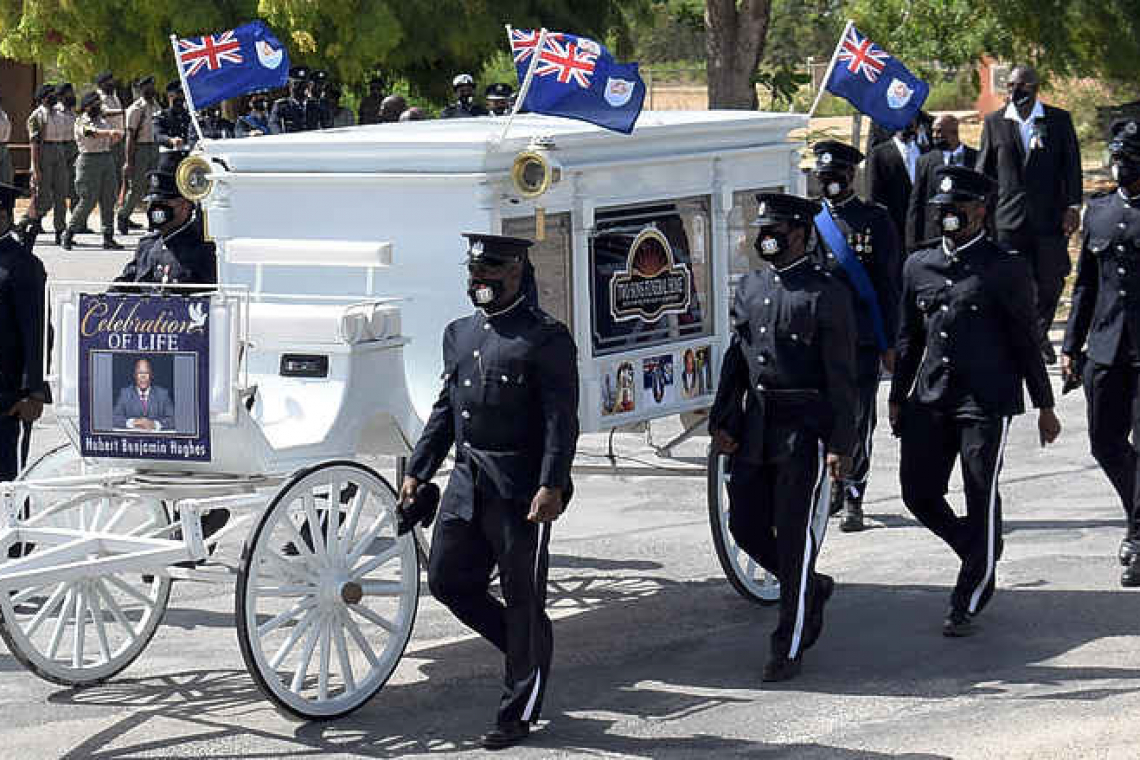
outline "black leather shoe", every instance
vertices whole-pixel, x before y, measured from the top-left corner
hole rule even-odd
[[[763,668],[762,679],[765,682],[778,682],[792,679],[800,673],[802,666],[802,658],[791,659],[782,657],[770,659]]]
[[[1122,573],[1121,578],[1121,585],[1124,587],[1140,587],[1140,555],[1134,555]]]
[[[817,574],[816,579],[817,587],[811,608],[808,614],[807,631],[804,641],[803,648],[808,649],[814,645],[822,632],[824,607],[831,597],[834,591],[835,583],[833,577],[823,574]]]
[[[129,227],[128,220],[125,218],[121,217],[117,219],[117,228],[119,233],[123,235],[129,234]]]
[[[964,611],[952,610],[944,622],[942,632],[945,637],[966,637],[974,635],[977,631],[970,615]]]
[[[105,234],[103,238],[103,249],[108,250],[122,250],[123,246],[114,240],[113,236],[109,234]]]
[[[60,246],[63,250],[71,251],[73,248],[73,233],[66,229],[61,235]]]
[[[862,509],[860,503],[854,501],[848,500],[845,504],[843,516],[840,525],[840,530],[846,533],[863,531],[865,527]]]
[[[504,723],[500,723],[482,737],[481,743],[484,748],[490,750],[504,749],[520,743],[528,737],[530,732],[529,723],[522,721],[512,721]]]
[[[832,480],[830,490],[829,516],[833,517],[842,511],[844,506],[844,489],[842,481]]]
[[[1128,566],[1133,556],[1140,555],[1140,542],[1125,538],[1121,543],[1118,552],[1118,557],[1122,566]]]

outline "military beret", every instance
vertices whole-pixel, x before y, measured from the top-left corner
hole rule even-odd
[[[294,66],[289,71],[289,80],[306,81],[310,78],[310,70],[304,66]]]
[[[824,140],[811,145],[816,158],[815,172],[820,173],[830,168],[839,169],[844,169],[856,167],[865,159],[863,153],[853,146],[839,141],[831,140]]]
[[[996,183],[989,176],[969,168],[960,166],[941,166],[935,172],[935,186],[939,192],[928,200],[929,205],[943,205],[961,201],[973,202],[986,200],[996,189]]]
[[[483,263],[493,265],[507,263],[524,259],[527,255],[528,249],[534,244],[530,240],[514,237],[476,233],[463,233],[464,237],[468,239],[467,263]]]
[[[155,83],[155,77],[152,75],[147,75],[136,80],[135,84],[138,88],[146,85]]]
[[[11,211],[14,206],[16,198],[24,196],[24,192],[22,188],[6,184],[0,183],[0,208]]]
[[[98,92],[93,91],[85,94],[80,101],[80,108],[84,110],[97,103],[102,103],[102,98]]]
[[[45,82],[39,86],[35,92],[35,100],[39,101],[49,96],[56,94],[56,90],[54,86]]]
[[[456,88],[462,85],[474,85],[474,79],[470,74],[462,73],[454,76],[451,87]]]
[[[112,72],[108,71],[104,71],[97,76],[95,80],[95,84],[101,85],[109,81],[113,80],[113,76]]]
[[[1127,155],[1133,157],[1140,158],[1140,119],[1130,118],[1115,120],[1110,128],[1109,150],[1112,155]]]
[[[755,196],[759,204],[758,215],[752,226],[758,227],[776,224],[780,222],[791,222],[801,224],[810,224],[816,215],[820,212],[821,204],[817,202],[797,196],[780,193],[760,193]]]
[[[513,87],[508,83],[493,83],[487,86],[485,90],[485,97],[489,100],[509,100],[514,92]]]
[[[165,90],[168,94],[169,93],[177,91],[181,91],[182,87],[180,80],[173,80],[166,85]]]

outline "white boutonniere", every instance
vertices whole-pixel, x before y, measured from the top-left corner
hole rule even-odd
[[[1031,125],[1030,142],[1030,150],[1042,149],[1045,147],[1046,131],[1045,121],[1043,117],[1039,117],[1034,119]]]

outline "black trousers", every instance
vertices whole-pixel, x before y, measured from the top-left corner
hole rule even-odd
[[[1036,290],[1038,326],[1040,344],[1043,350],[1049,345],[1048,333],[1051,328],[1064,285],[1064,281],[1071,269],[1067,238],[1060,235],[1040,236],[1028,231],[999,231],[997,241],[1018,251],[1031,266]]]
[[[19,456],[21,423],[17,417],[5,415],[0,417],[0,482],[11,481],[17,476],[19,469]]]
[[[1140,540],[1140,517],[1135,506],[1140,503],[1137,493],[1140,480],[1137,476],[1138,455],[1133,441],[1140,441],[1140,370],[1128,364],[1103,365],[1088,360],[1084,374],[1084,386],[1087,402],[1088,430],[1092,454],[1105,473],[1119,497],[1127,519],[1127,539]]]
[[[860,347],[857,356],[857,407],[855,411],[857,432],[859,437],[858,446],[853,456],[852,467],[848,477],[843,480],[844,492],[846,499],[857,504],[861,504],[865,493],[871,467],[873,436],[877,423],[877,398],[880,382],[880,355],[877,349]]]
[[[996,563],[1002,553],[1001,500],[998,491],[998,480],[1011,417],[964,419],[912,401],[903,409],[900,463],[900,476],[903,500],[908,510],[925,526],[946,542],[962,561],[951,599],[952,610],[974,614],[980,612],[992,596],[995,584]],[[945,499],[956,458],[961,462],[967,514],[960,518]]]
[[[810,611],[814,608],[819,579],[814,567],[821,539],[813,532],[816,510],[828,508],[819,501],[829,491],[825,486],[826,467],[822,446],[812,436],[800,436],[790,458],[761,464],[733,458],[728,492],[730,501],[729,528],[738,546],[780,581],[780,603],[778,624],[771,636],[771,657],[796,659],[815,639],[820,631],[811,629]]]
[[[428,570],[429,587],[433,595],[453,612],[461,621],[484,637],[506,656],[503,692],[498,712],[498,722],[538,720],[549,677],[553,647],[552,624],[545,611],[550,524],[532,524],[525,519],[530,504],[504,501],[476,484],[473,520],[469,521],[452,515],[441,515],[434,530]],[[497,564],[503,602],[489,594],[492,571]]]

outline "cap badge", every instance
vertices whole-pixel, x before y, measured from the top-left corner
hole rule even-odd
[[[1139,129],[1137,123],[1134,121],[1130,121],[1125,125],[1124,130],[1125,134],[1131,136],[1136,135]]]
[[[948,192],[952,190],[954,185],[952,178],[947,176],[948,177],[944,177],[940,185],[940,190],[943,192]]]
[[[471,244],[470,252],[473,257],[481,257],[484,252],[484,243],[481,241],[476,241]]]
[[[161,178],[156,174],[150,175],[150,188],[156,189],[160,187],[161,183]]]
[[[767,216],[767,206],[766,202],[762,202],[759,206],[758,213],[759,216]]]
[[[829,165],[833,162],[833,157],[830,152],[826,152],[821,155],[819,160],[822,165]]]

